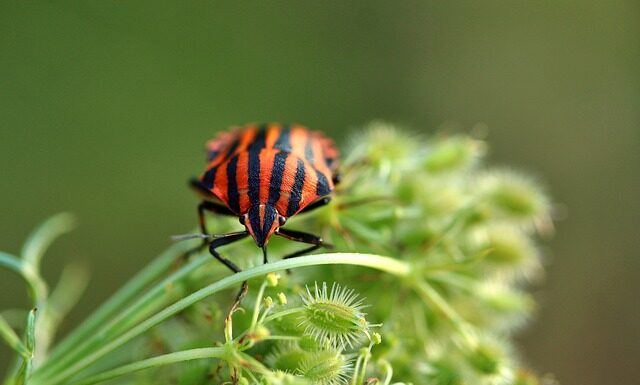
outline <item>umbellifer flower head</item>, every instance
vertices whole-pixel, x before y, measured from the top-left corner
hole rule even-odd
[[[307,287],[306,293],[301,296],[305,308],[302,313],[300,325],[304,327],[304,334],[311,336],[321,343],[327,342],[331,345],[337,347],[351,347],[358,338],[368,333],[369,325],[365,318],[365,314],[361,311],[364,306],[356,293],[335,283],[334,283],[329,291],[326,283],[322,283],[321,289],[316,282],[313,292]]]

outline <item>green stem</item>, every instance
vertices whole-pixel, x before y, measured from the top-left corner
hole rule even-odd
[[[22,261],[17,257],[0,251],[0,267],[3,267],[18,274],[22,276],[24,275]]]
[[[23,343],[15,332],[4,318],[5,317],[0,316],[0,337],[5,340],[8,346],[12,348],[15,351],[22,357],[26,359],[30,357],[30,353],[26,346]]]
[[[257,296],[255,301],[251,324],[249,328],[251,331],[255,330],[258,321],[259,313],[261,305],[263,294],[264,296],[264,291],[267,285],[266,279],[261,285]]]
[[[281,340],[298,341],[302,338],[298,336],[274,335],[272,336],[268,336],[261,339],[261,341],[270,340]]]
[[[142,319],[147,316],[161,304],[166,301],[164,297],[167,293],[167,287],[174,285],[181,279],[197,268],[210,261],[210,258],[203,256],[194,260],[154,286],[143,296],[123,309],[120,313],[93,332],[82,341],[67,351],[64,357],[54,360],[49,360],[42,367],[38,377],[42,375],[51,375],[57,373],[71,363],[76,361],[92,351],[94,351],[104,344],[132,327]]]
[[[49,377],[35,376],[38,372],[34,373],[31,385],[45,384],[50,385],[56,385],[66,382],[80,371],[109,353],[167,319],[194,304],[222,290],[253,278],[266,275],[267,273],[308,266],[332,264],[348,264],[369,267],[390,273],[399,276],[405,277],[410,274],[411,268],[409,264],[392,258],[366,254],[348,253],[335,253],[331,254],[321,254],[284,260],[266,264],[226,277],[197,291],[162,310],[91,353],[72,363],[61,372]]]
[[[97,328],[125,306],[129,302],[140,292],[152,282],[156,280],[168,271],[176,261],[176,257],[183,253],[194,245],[193,244],[177,243],[171,247],[159,256],[148,266],[135,276],[111,297],[107,301],[55,347],[50,353],[47,362],[53,363],[57,362],[63,357],[68,356],[69,352],[77,348],[79,344],[94,334]],[[50,365],[44,364],[37,373],[47,373],[46,367]]]
[[[227,348],[200,348],[171,353],[139,361],[100,373],[79,381],[70,383],[73,385],[89,385],[94,384],[139,371],[155,367],[167,365],[187,361],[201,359],[218,358],[222,358],[226,356],[227,352]]]
[[[358,380],[357,384],[361,384],[365,383],[365,379],[367,367],[371,354],[371,350],[373,346],[373,343],[370,343],[366,354],[363,355],[361,369]]]
[[[427,283],[423,281],[417,281],[413,286],[419,295],[425,302],[428,306],[437,311],[447,319],[458,333],[463,339],[467,346],[473,346],[477,343],[472,332],[473,327],[462,318],[449,304],[440,294],[440,293]]]
[[[293,308],[292,308],[275,313],[269,316],[264,319],[264,323],[266,323],[272,320],[288,315],[297,313],[302,311],[306,308],[302,307],[295,307]]]

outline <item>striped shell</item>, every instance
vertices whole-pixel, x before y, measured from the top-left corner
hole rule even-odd
[[[248,125],[220,133],[206,144],[208,164],[207,169],[200,179],[201,185],[227,206],[232,212],[241,217],[261,207],[260,212],[256,212],[254,226],[248,225],[248,230],[265,227],[265,216],[274,215],[289,218],[320,198],[330,194],[334,187],[332,177],[338,154],[333,141],[319,132],[311,131],[302,126],[271,123],[263,125]],[[267,238],[275,230],[271,228],[272,222],[278,218],[268,219],[270,230],[265,229]],[[275,207],[276,213],[269,214]]]

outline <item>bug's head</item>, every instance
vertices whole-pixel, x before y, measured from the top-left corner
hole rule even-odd
[[[275,207],[267,204],[261,204],[257,205],[253,205],[246,214],[240,217],[240,222],[243,224],[254,239],[257,245],[262,248],[268,241],[271,235],[285,222],[285,218],[279,214]]]

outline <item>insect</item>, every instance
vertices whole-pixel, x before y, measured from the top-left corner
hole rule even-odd
[[[216,236],[208,245],[210,253],[235,273],[241,269],[234,263],[220,254],[217,248],[251,236],[258,247],[262,249],[264,263],[268,263],[267,246],[270,238],[275,235],[294,241],[312,245],[283,258],[295,258],[327,245],[321,237],[309,233],[284,228],[287,219],[302,212],[306,212],[329,203],[337,180],[336,166],[339,153],[332,140],[322,134],[299,125],[284,125],[272,123],[261,125],[251,124],[220,133],[206,144],[208,165],[203,175],[197,179],[192,179],[191,184],[204,200],[198,206],[199,223],[203,233],[209,235],[205,220],[205,211],[238,217],[245,230]]]

